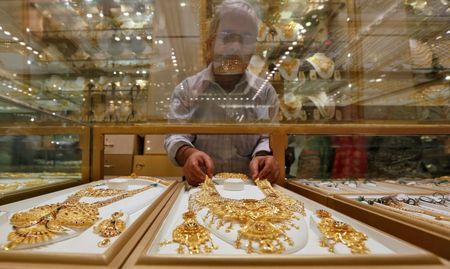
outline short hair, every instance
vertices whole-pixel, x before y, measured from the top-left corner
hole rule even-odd
[[[257,29],[260,22],[255,10],[251,4],[244,0],[224,0],[216,9],[214,15],[211,20],[208,31],[206,39],[207,42],[211,42],[215,35],[220,23],[221,19],[228,13],[235,11],[240,11],[246,13],[251,20],[252,20],[254,24],[256,29]],[[209,63],[211,59],[206,58],[207,62]]]

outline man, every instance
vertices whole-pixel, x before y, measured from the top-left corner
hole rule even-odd
[[[217,9],[210,26],[209,37],[207,41],[207,54],[208,68],[185,80],[176,87],[172,95],[170,110],[168,116],[169,120],[196,122],[234,122],[239,123],[265,121],[275,121],[279,105],[276,92],[270,84],[246,70],[255,48],[258,25],[258,19],[251,5],[242,0],[225,0]],[[167,135],[165,142],[165,147],[172,162],[183,167],[184,176],[191,185],[197,185],[204,181],[206,175],[212,177],[214,173],[223,172],[236,172],[248,174],[252,179],[265,178],[275,181],[279,173],[276,161],[271,154],[268,137],[264,135],[183,135]]]

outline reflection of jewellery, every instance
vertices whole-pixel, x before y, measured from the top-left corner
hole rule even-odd
[[[248,69],[254,74],[258,76],[261,74],[264,69],[265,65],[265,61],[264,60],[261,56],[257,55],[253,55],[248,66]]]
[[[322,53],[317,53],[312,56],[308,58],[307,59],[307,60],[314,68],[317,72],[320,77],[324,79],[330,79],[333,75],[335,67],[335,65],[333,61],[324,54]]]
[[[272,80],[277,81],[281,81],[282,79],[281,80],[281,76],[279,72],[280,71],[276,71],[274,75],[274,79]]]
[[[317,79],[317,75],[315,70],[310,70],[309,72],[309,76],[310,80],[315,80]]]
[[[179,254],[183,254],[184,250],[183,246],[187,247],[189,254],[209,253],[218,248],[213,244],[211,239],[210,232],[203,226],[199,224],[193,211],[188,211],[183,214],[183,223],[176,227],[172,234],[172,240],[170,241],[161,242],[160,245],[161,246],[173,243],[179,243],[178,252]]]
[[[244,181],[248,180],[249,179],[247,175],[242,173],[234,173],[222,172],[224,173],[219,173],[214,176],[214,178],[224,179],[233,178],[238,178],[243,180]]]
[[[235,241],[235,247],[240,248],[242,239],[247,240],[246,249],[248,253],[281,253],[286,249],[281,240],[282,239],[289,245],[293,245],[293,241],[287,236],[286,231],[292,227],[299,229],[293,222],[295,219],[299,219],[299,214],[305,215],[304,208],[302,203],[274,189],[267,180],[261,180],[257,179],[255,183],[266,196],[266,198],[259,200],[249,199],[237,200],[221,197],[211,179],[206,176],[206,180],[202,183],[200,191],[191,195],[189,199],[189,208],[197,212],[205,207],[209,211],[203,219],[210,226],[214,224],[218,230],[226,225],[225,232],[229,232],[238,224],[238,235]],[[258,248],[254,250],[254,243],[259,244]]]
[[[265,41],[270,29],[268,26],[263,23],[260,23],[259,26],[258,34],[257,39],[259,41]]]
[[[1,184],[0,185],[0,192],[5,192],[12,191],[16,190],[19,186],[19,184],[17,183],[3,183]]]
[[[126,226],[126,225],[124,221],[120,219],[123,215],[123,211],[119,211],[112,214],[111,217],[106,219],[102,221],[96,226],[94,227],[94,231],[103,237],[110,238],[110,237],[114,237],[119,235],[125,230]],[[105,240],[103,240],[98,243],[98,246],[102,246],[103,247],[105,246],[104,241]]]
[[[337,243],[341,243],[345,245],[350,249],[352,254],[368,254],[370,251],[365,244],[365,241],[369,238],[364,233],[356,231],[353,227],[346,223],[339,221],[334,220],[329,212],[322,210],[317,210],[316,215],[321,219],[318,227],[323,236],[321,240],[321,247],[328,247],[329,252],[334,253],[334,248]]]
[[[125,191],[106,189],[96,189],[89,187],[81,190],[71,195],[62,203],[39,206],[23,212],[17,212],[11,216],[10,221],[14,229],[8,236],[9,243],[2,248],[7,249],[12,249],[21,244],[30,245],[47,241],[53,238],[55,234],[65,232],[65,227],[80,229],[84,229],[93,225],[98,218],[98,208],[102,207],[137,194],[154,187],[152,186],[146,186],[141,188],[129,191]],[[108,197],[113,195],[117,196],[108,199],[91,203],[86,203],[80,202],[82,197]]]
[[[302,82],[306,80],[305,74],[304,71],[300,71],[298,74],[298,78],[300,82],[301,81]]]
[[[420,68],[430,68],[432,65],[432,53],[431,49],[428,44],[414,39],[410,39],[409,41],[410,47],[411,58],[413,66]]]
[[[342,76],[341,78],[341,74],[339,70],[335,70],[334,73],[334,79],[337,80],[341,80]]]
[[[307,121],[307,115],[305,110],[301,110],[300,113],[300,119],[305,121],[306,119]]]
[[[311,95],[307,96],[314,104],[318,110],[320,114],[320,115],[313,115],[320,118],[320,116],[324,117],[325,119],[329,119],[333,118],[335,111],[335,103],[322,91],[314,95]]]
[[[320,120],[320,113],[318,109],[314,109],[313,112],[313,119],[316,120]]]
[[[297,33],[299,29],[300,26],[301,25],[293,21],[288,22],[290,23],[279,23],[274,25],[275,30],[276,28],[277,33],[280,37],[281,41],[293,41],[297,39]]]
[[[279,70],[284,79],[289,81],[293,81],[297,78],[297,74],[301,61],[295,58],[287,57],[280,65]]]

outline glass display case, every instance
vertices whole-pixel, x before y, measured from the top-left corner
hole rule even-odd
[[[323,208],[306,197],[327,206],[336,196],[360,194],[376,197],[404,193],[411,195],[432,195],[437,191],[446,193],[450,168],[450,6],[447,0],[245,0],[227,11],[224,0],[163,1],[159,0],[25,0],[0,2],[0,204],[90,181],[104,180],[105,175],[129,176],[130,172],[156,176],[185,175],[186,171],[174,166],[180,163],[164,135],[181,135],[180,143],[173,142],[175,154],[182,146],[213,147],[216,154],[209,154],[232,168],[237,160],[250,162],[261,155],[271,160],[280,173],[272,178],[279,185],[296,191],[299,195],[287,192],[297,200],[304,199],[310,208],[307,228],[313,227],[314,211]],[[362,224],[337,212],[333,212],[338,218],[352,223],[369,234],[393,253],[391,259],[401,252],[406,263],[418,252],[422,263],[434,264],[434,256]],[[126,264],[133,268],[136,260],[147,261],[160,255],[153,236],[161,236],[162,226],[152,226],[151,247],[143,243],[135,261]],[[177,201],[171,201],[158,221],[180,224],[181,215],[173,216]],[[333,208],[363,222],[344,208],[357,207],[347,201]],[[130,135],[130,141],[109,141],[110,136]],[[403,236],[388,229],[388,224],[386,231],[407,241],[411,234]],[[421,246],[441,256],[442,252],[426,244]],[[371,209],[366,207],[362,216],[372,216]],[[218,165],[215,173],[230,172]],[[291,265],[300,262],[303,258],[293,257]],[[186,199],[187,191],[177,196]],[[310,249],[319,249],[316,241]]]

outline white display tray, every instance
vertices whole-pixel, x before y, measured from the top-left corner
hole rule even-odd
[[[411,186],[395,184],[385,182],[377,181],[372,181],[365,183],[362,181],[358,181],[357,185],[349,184],[343,184],[343,181],[335,180],[331,182],[327,181],[323,182],[319,180],[310,180],[301,179],[297,180],[292,180],[292,183],[297,183],[311,188],[316,189],[326,194],[372,194],[370,193],[383,194],[405,193],[412,194],[426,194],[431,192],[427,189],[423,189]]]
[[[213,242],[220,247],[212,253],[191,255],[187,254],[178,254],[177,250],[178,244],[160,246],[160,242],[172,239],[172,230],[182,222],[181,218],[187,207],[188,192],[182,190],[178,196],[172,198],[173,204],[171,208],[163,211],[125,264],[126,268],[130,267],[151,266],[155,268],[161,268],[181,264],[186,267],[194,267],[207,264],[219,264],[231,267],[238,265],[261,267],[271,264],[282,265],[299,265],[303,264],[316,265],[349,265],[400,264],[440,264],[439,260],[432,254],[362,223],[283,188],[276,188],[285,192],[292,197],[304,203],[306,214],[305,218],[307,226],[307,242],[304,248],[292,254],[276,255],[247,254],[245,250],[237,249],[211,233]],[[369,238],[365,243],[372,252],[366,255],[352,254],[345,245],[336,246],[335,253],[330,253],[326,247],[321,247],[319,240],[320,233],[315,226],[317,221],[315,211],[319,209],[324,209],[331,213],[334,219],[348,223],[357,230],[366,234]],[[261,199],[263,195],[257,187],[245,185],[247,192],[241,191],[225,191],[218,186],[218,191],[225,197],[240,199],[245,198]]]
[[[103,239],[100,235],[94,233],[93,228],[95,224],[72,238],[38,247],[5,251],[0,251],[0,261],[4,257],[11,261],[12,257],[29,257],[39,260],[39,255],[43,255],[46,257],[57,257],[57,261],[64,260],[83,263],[87,261],[76,261],[82,257],[90,257],[87,262],[92,261],[103,263],[107,260],[108,253],[120,251],[119,246],[123,246],[130,238],[134,236],[137,229],[144,229],[141,234],[147,229],[141,226],[150,213],[162,209],[161,201],[174,186],[175,182],[171,185],[167,186],[160,184],[156,184],[152,180],[124,178],[132,184],[129,190],[139,188],[146,185],[155,185],[155,187],[109,205],[99,208],[99,218],[96,224],[102,220],[111,216],[111,214],[117,211],[122,211],[125,213],[127,224],[125,231],[118,237],[111,238],[111,244],[107,247],[102,248],[97,246],[98,242]],[[12,228],[8,219],[13,213],[42,205],[63,202],[68,196],[85,187],[91,185],[104,185],[106,181],[96,181],[91,183],[78,186],[48,194],[5,205],[0,206],[0,212],[6,212],[7,217],[2,217],[0,224],[0,242],[4,243],[7,242],[7,237]],[[85,202],[92,202],[97,201],[102,198],[84,198],[80,201]],[[120,241],[121,243],[115,244]]]

